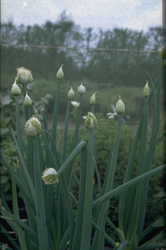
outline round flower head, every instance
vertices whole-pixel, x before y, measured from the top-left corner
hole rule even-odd
[[[91,106],[92,105],[96,103],[96,93],[98,92],[96,92],[91,96],[90,101]]]
[[[32,82],[33,81],[33,77],[32,76],[31,71],[23,67],[21,67],[17,69],[17,79],[16,77],[17,83],[23,84],[27,84]]]
[[[81,96],[82,95],[86,92],[86,88],[81,84],[78,88],[78,92]]]
[[[73,90],[73,88],[71,88],[68,93],[68,95],[67,95],[69,100],[73,100],[75,96],[75,94]]]
[[[28,94],[26,93],[24,100],[24,105],[27,106],[31,106],[32,105],[32,101]]]
[[[147,81],[143,90],[143,95],[146,96],[144,97],[149,96],[149,88],[148,81]]]
[[[57,72],[56,76],[59,80],[63,78],[64,77],[64,73],[62,69],[63,65],[63,63],[60,68]]]
[[[85,120],[85,127],[88,129],[92,129],[96,128],[97,124],[97,120],[95,116],[92,112],[88,112],[88,113]]]
[[[55,184],[59,182],[58,177],[57,171],[53,168],[48,168],[43,172],[42,177],[42,178],[45,184],[48,185]]]
[[[17,96],[21,95],[21,90],[17,84],[16,83],[16,79],[15,77],[15,81],[12,85],[11,92],[12,95]]]
[[[118,115],[120,115],[124,113],[125,111],[125,106],[122,100],[121,101],[121,97],[120,95],[116,105],[115,110]]]
[[[40,121],[39,122],[38,118],[34,117],[32,117],[26,122],[25,127],[25,132],[28,137],[34,137],[38,136],[41,132],[42,129]]]

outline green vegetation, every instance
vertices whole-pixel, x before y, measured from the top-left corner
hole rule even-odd
[[[102,185],[105,178],[107,163],[109,157],[110,151],[110,147],[112,150],[116,129],[116,124],[115,120],[110,119],[106,119],[100,118],[98,121],[98,125],[95,134],[96,145],[97,149],[96,162],[99,173],[101,180]],[[117,161],[114,183],[114,188],[122,184],[125,174],[127,164],[130,152],[134,139],[135,135],[135,131],[131,127],[126,125],[122,125],[121,130],[121,134],[119,150]],[[146,213],[145,224],[145,228],[151,224],[155,220],[163,214],[161,206],[161,200],[158,199],[158,202],[153,202],[155,201],[154,196],[163,190],[164,182],[163,175],[164,174],[160,173],[152,177],[150,183],[148,193],[148,197]],[[119,197],[118,196],[110,200],[109,209],[108,213],[109,217],[114,223],[116,225],[118,225],[118,201]],[[162,165],[163,161],[163,144],[162,140],[157,143],[154,154],[152,165],[152,170],[156,166]],[[82,128],[79,133],[79,141],[83,140],[88,141],[88,135],[86,130]],[[77,157],[74,168],[75,172],[78,177],[80,176],[80,157]],[[77,198],[78,192],[77,186],[75,182],[73,182],[73,187],[72,191]],[[95,195],[96,198],[98,196],[97,179],[96,176],[94,180],[96,184],[94,185]],[[133,171],[132,176],[134,177],[136,174],[137,166],[137,162],[135,162],[133,167]],[[73,133],[73,129],[69,133],[69,143]],[[152,130],[153,129],[149,128],[149,137],[150,139]],[[62,141],[62,137],[59,138],[60,142]],[[108,226],[107,230],[112,230]],[[70,148],[70,142],[69,145]]]
[[[154,82],[149,75],[150,91],[142,99],[142,106],[140,110],[140,119],[137,129],[133,129],[123,123],[124,114],[116,115],[114,120],[104,119],[102,113],[96,113],[96,103],[90,104],[86,99],[85,86],[79,85],[79,104],[74,114],[75,126],[73,130],[69,131],[69,122],[72,114],[71,109],[71,99],[67,103],[63,134],[58,130],[58,118],[61,113],[61,89],[64,85],[64,79],[58,79],[56,83],[56,95],[51,126],[49,130],[46,115],[46,108],[54,93],[46,94],[37,102],[24,102],[25,95],[31,98],[32,89],[36,87],[30,82],[32,78],[30,71],[19,67],[15,84],[11,85],[14,96],[3,99],[2,110],[6,112],[5,106],[9,105],[7,110],[9,119],[2,119],[3,126],[9,126],[12,130],[3,130],[3,139],[12,138],[15,146],[13,151],[8,153],[6,145],[2,143],[3,149],[1,154],[3,167],[7,169],[11,179],[12,205],[12,213],[7,198],[1,191],[2,200],[0,205],[1,213],[0,217],[8,223],[11,229],[7,230],[2,226],[3,232],[16,250],[43,250],[47,249],[54,250],[104,250],[105,239],[115,250],[123,249],[128,250],[154,249],[164,247],[163,239],[166,234],[163,219],[165,218],[163,205],[160,209],[161,202],[165,202],[162,174],[166,167],[162,158],[162,140],[165,133],[161,119],[160,99],[162,87],[161,72]],[[27,215],[25,219],[20,218],[18,192],[20,193],[25,206]],[[89,106],[85,121],[85,128],[80,130],[84,103]],[[149,124],[149,106],[153,112],[152,119]],[[18,243],[12,238],[10,232],[17,234]],[[116,104],[118,98],[114,104],[116,113],[118,112]],[[152,203],[155,211],[151,209]],[[118,95],[124,93],[113,93]]]

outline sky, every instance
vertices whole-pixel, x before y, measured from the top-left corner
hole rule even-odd
[[[162,26],[162,0],[23,0],[1,0],[1,23],[11,21],[16,25],[22,25],[20,24],[28,25],[43,24],[47,21],[50,21],[54,23],[57,21],[61,13],[65,10],[67,15],[72,19],[75,23],[83,28],[91,27],[95,29],[111,30],[114,28],[126,28],[134,30],[139,30],[147,31],[149,27]]]

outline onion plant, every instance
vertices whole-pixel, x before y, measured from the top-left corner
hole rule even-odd
[[[47,128],[47,122],[43,110],[43,120],[41,121],[35,111],[30,95],[27,91],[27,85],[33,79],[30,71],[22,67],[18,69],[17,76],[11,92],[15,97],[16,107],[16,127],[12,132],[18,155],[17,171],[14,171],[14,162],[11,167],[2,154],[2,161],[10,173],[12,181],[13,213],[9,208],[2,192],[1,205],[1,218],[6,220],[18,239],[18,243],[14,241],[9,232],[4,228],[1,229],[16,250],[66,250],[104,250],[105,241],[109,242],[113,249],[139,250],[154,249],[163,247],[164,228],[153,237],[146,240],[154,228],[154,223],[147,228],[144,227],[149,180],[152,176],[164,170],[166,165],[156,166],[153,170],[151,167],[155,148],[158,138],[160,103],[160,98],[162,86],[161,75],[154,82],[149,75],[150,87],[148,81],[143,90],[144,105],[142,109],[140,121],[131,149],[125,174],[123,184],[114,189],[114,181],[120,141],[122,115],[125,111],[125,105],[119,95],[116,106],[116,111],[118,118],[113,147],[111,148],[103,184],[101,182],[98,167],[96,163],[97,147],[95,140],[95,133],[97,133],[97,120],[95,115],[96,91],[90,100],[91,107],[85,119],[85,128],[89,134],[88,142],[78,141],[80,124],[82,116],[82,108],[85,89],[82,83],[78,88],[80,98],[77,113],[75,130],[69,147],[68,148],[68,127],[70,116],[71,103],[75,95],[73,88],[68,93],[68,105],[66,111],[62,150],[58,146],[57,138],[58,134],[57,128],[60,97],[60,89],[64,73],[62,67],[57,71],[57,90],[51,132]],[[119,198],[118,226],[113,223],[108,216],[109,201],[115,196]],[[24,95],[25,131],[22,132],[19,101],[21,91]],[[17,190],[19,190],[25,205],[27,215],[25,219],[20,219]],[[153,105],[153,117],[151,137],[148,141],[148,111],[151,104]],[[76,176],[74,169],[75,157],[80,154],[80,176]],[[117,243],[105,230],[106,223],[110,226],[117,237]],[[76,182],[78,189],[78,198],[73,195],[71,185],[72,181]],[[97,176],[98,196],[94,199],[94,176]],[[138,170],[133,178],[132,174],[133,169],[136,164]],[[21,90],[18,84],[23,85]]]

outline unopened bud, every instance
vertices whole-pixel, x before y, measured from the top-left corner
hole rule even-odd
[[[18,73],[17,71],[17,79],[16,77],[17,83],[23,84],[27,84],[32,82],[33,81],[33,77],[32,76],[31,71],[23,67],[21,67],[17,69]]]
[[[63,63],[60,68],[57,72],[56,76],[59,80],[63,78],[64,77],[64,73],[62,69],[63,65]]]
[[[16,83],[16,78],[15,81],[12,85],[11,92],[12,95],[17,96],[21,95],[21,90],[17,84]]]
[[[57,171],[53,168],[48,168],[43,172],[42,177],[42,178],[45,184],[48,185],[55,184],[59,182],[58,177]]]
[[[34,137],[38,136],[41,132],[42,129],[40,121],[37,119],[39,118],[37,118],[33,116],[34,117],[32,117],[26,122],[25,127],[25,132],[28,137]]]
[[[27,106],[31,106],[32,105],[32,101],[28,94],[26,93],[24,100],[24,105]]]
[[[96,92],[91,96],[90,101],[91,106],[92,105],[96,103],[96,93],[98,92]]]
[[[88,112],[88,113],[85,120],[85,127],[88,129],[92,129],[96,128],[97,124],[97,120],[95,116],[92,112]]]
[[[69,100],[73,100],[75,96],[75,92],[74,92],[73,88],[71,88],[68,93],[68,95],[67,95]]]
[[[147,81],[143,90],[143,95],[146,96],[144,97],[149,96],[149,88],[148,81]]]
[[[86,92],[86,88],[81,84],[78,88],[78,92],[81,96],[82,95]]]
[[[121,101],[121,96],[119,96],[119,98],[116,104],[115,110],[118,115],[120,115],[124,113],[125,111],[125,106],[122,100]]]

